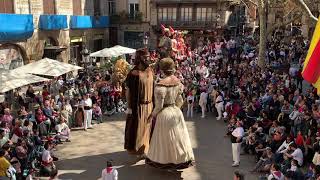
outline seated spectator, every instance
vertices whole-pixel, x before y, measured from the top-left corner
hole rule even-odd
[[[97,104],[93,104],[93,119],[98,121],[98,123],[102,123],[102,111],[99,105]]]
[[[275,159],[274,158],[274,154],[272,152],[270,147],[267,147],[264,152],[262,156],[255,166],[254,169],[250,172],[269,172],[270,170],[271,165],[273,164]]]
[[[1,149],[0,150],[0,179],[8,179],[7,176],[7,171],[11,165],[9,161],[5,158],[6,152],[5,150]]]
[[[12,127],[13,116],[11,115],[10,110],[9,108],[5,108],[4,111],[4,115],[2,117],[1,122],[6,122],[8,124],[9,128]]]
[[[55,128],[57,133],[56,136],[59,140],[65,140],[66,142],[70,142],[70,130],[68,126],[65,122],[66,122],[64,117],[61,115],[60,114],[60,119],[59,124],[57,124]]]
[[[271,165],[270,174],[267,179],[270,180],[275,180],[273,179],[278,180],[284,180],[284,176],[282,172],[280,170],[280,166],[277,164],[273,164]]]
[[[51,173],[51,172],[56,170],[55,163],[54,165],[53,157],[51,155],[51,150],[52,146],[51,143],[47,142],[44,146],[45,150],[42,153],[42,171],[45,175],[49,176]]]
[[[6,143],[10,142],[9,137],[9,135],[6,135],[5,131],[2,129],[0,129],[0,148],[4,146]]]
[[[15,149],[15,156],[19,161],[21,165],[22,173],[23,171],[23,170],[27,168],[28,162],[28,158],[27,160],[28,154],[28,148],[26,142],[21,138],[19,138],[17,144],[16,148]]]
[[[289,145],[293,143],[292,139],[289,135],[286,139],[287,140],[284,140],[282,144],[277,150],[275,155],[276,159],[277,164],[278,163],[282,161],[283,157],[283,153],[288,151],[289,149]]]
[[[40,124],[48,119],[47,118],[45,115],[44,115],[42,110],[40,106],[36,111],[35,118],[37,123]]]
[[[54,128],[56,124],[56,113],[52,107],[54,107],[54,105],[52,105],[51,106],[50,101],[45,101],[44,106],[43,110],[42,108],[43,113],[50,121],[50,126],[48,128],[49,133],[51,130],[51,128]],[[52,98],[53,102],[51,103],[54,103],[54,98],[53,100]]]
[[[23,135],[21,124],[21,121],[17,120],[15,123],[13,130],[12,129],[13,134],[11,138],[11,140],[13,143],[17,143],[19,138],[21,138]]]
[[[317,166],[320,165],[320,149],[318,144],[317,147],[315,149],[316,152],[315,153],[312,160],[312,163]]]
[[[299,180],[304,178],[304,176],[302,172],[298,166],[299,166],[297,160],[293,160],[295,159],[291,160],[291,165],[290,169],[286,172],[290,172],[292,174],[293,178],[294,179],[295,179]]]
[[[234,172],[234,176],[233,180],[244,180],[244,175],[238,171],[236,171]]]
[[[295,143],[293,143],[289,145],[289,149],[293,152],[289,154],[290,153],[286,152],[285,151],[284,156],[290,159],[294,159],[298,161],[298,165],[301,166],[303,165],[303,156],[304,158],[302,150],[300,148],[299,149]]]
[[[25,120],[22,127],[22,132],[29,131],[27,132],[32,133],[33,126],[32,122],[28,121],[30,120]]]
[[[21,106],[20,111],[19,109],[18,115],[20,119],[24,119],[27,118],[28,112],[26,110],[25,106]]]

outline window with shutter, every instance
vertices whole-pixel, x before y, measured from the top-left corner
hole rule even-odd
[[[13,0],[0,0],[0,13],[14,13],[14,6],[13,2],[14,4]]]
[[[80,8],[82,8],[81,4],[81,0],[73,0],[73,14],[76,15],[82,15],[82,9]]]
[[[56,14],[55,7],[55,0],[43,0],[43,8],[44,14]]]

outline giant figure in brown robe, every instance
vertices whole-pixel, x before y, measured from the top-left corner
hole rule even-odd
[[[153,86],[154,81],[153,70],[149,65],[150,59],[148,51],[145,49],[141,49],[136,51],[135,66],[130,72],[127,77],[126,82],[127,87],[126,90],[126,95],[128,104],[126,124],[125,131],[125,148],[129,153],[133,154],[142,155],[147,153],[149,148],[150,135],[151,127],[150,117],[153,110],[153,105],[152,101],[153,97]]]

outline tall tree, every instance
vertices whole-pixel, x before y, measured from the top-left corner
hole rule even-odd
[[[286,0],[292,2],[296,5],[300,7],[301,8],[293,8],[289,13],[289,14],[284,15],[287,17],[284,17],[284,21],[281,22],[272,26],[267,30],[266,26],[267,14],[266,12],[268,7],[269,2],[277,3],[279,5],[283,4],[285,0],[254,0],[257,2],[258,6],[259,19],[260,31],[259,53],[258,58],[258,66],[263,69],[265,68],[265,60],[266,50],[267,36],[273,31],[278,28],[286,25],[291,23],[304,14],[308,15],[309,19],[310,19],[314,22],[317,22],[318,20],[312,13],[311,11],[304,0]]]
[[[259,20],[260,39],[259,42],[259,49],[258,62],[258,66],[262,69],[266,68],[265,67],[266,46],[267,42],[266,29],[266,22],[267,16],[266,11],[267,9],[266,0],[258,0],[258,4]]]

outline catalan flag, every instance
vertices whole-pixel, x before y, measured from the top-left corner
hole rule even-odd
[[[304,66],[302,71],[302,75],[305,80],[310,83],[313,84],[314,87],[317,88],[317,92],[320,96],[320,20],[318,20],[312,39],[310,45],[306,59],[304,63]]]

